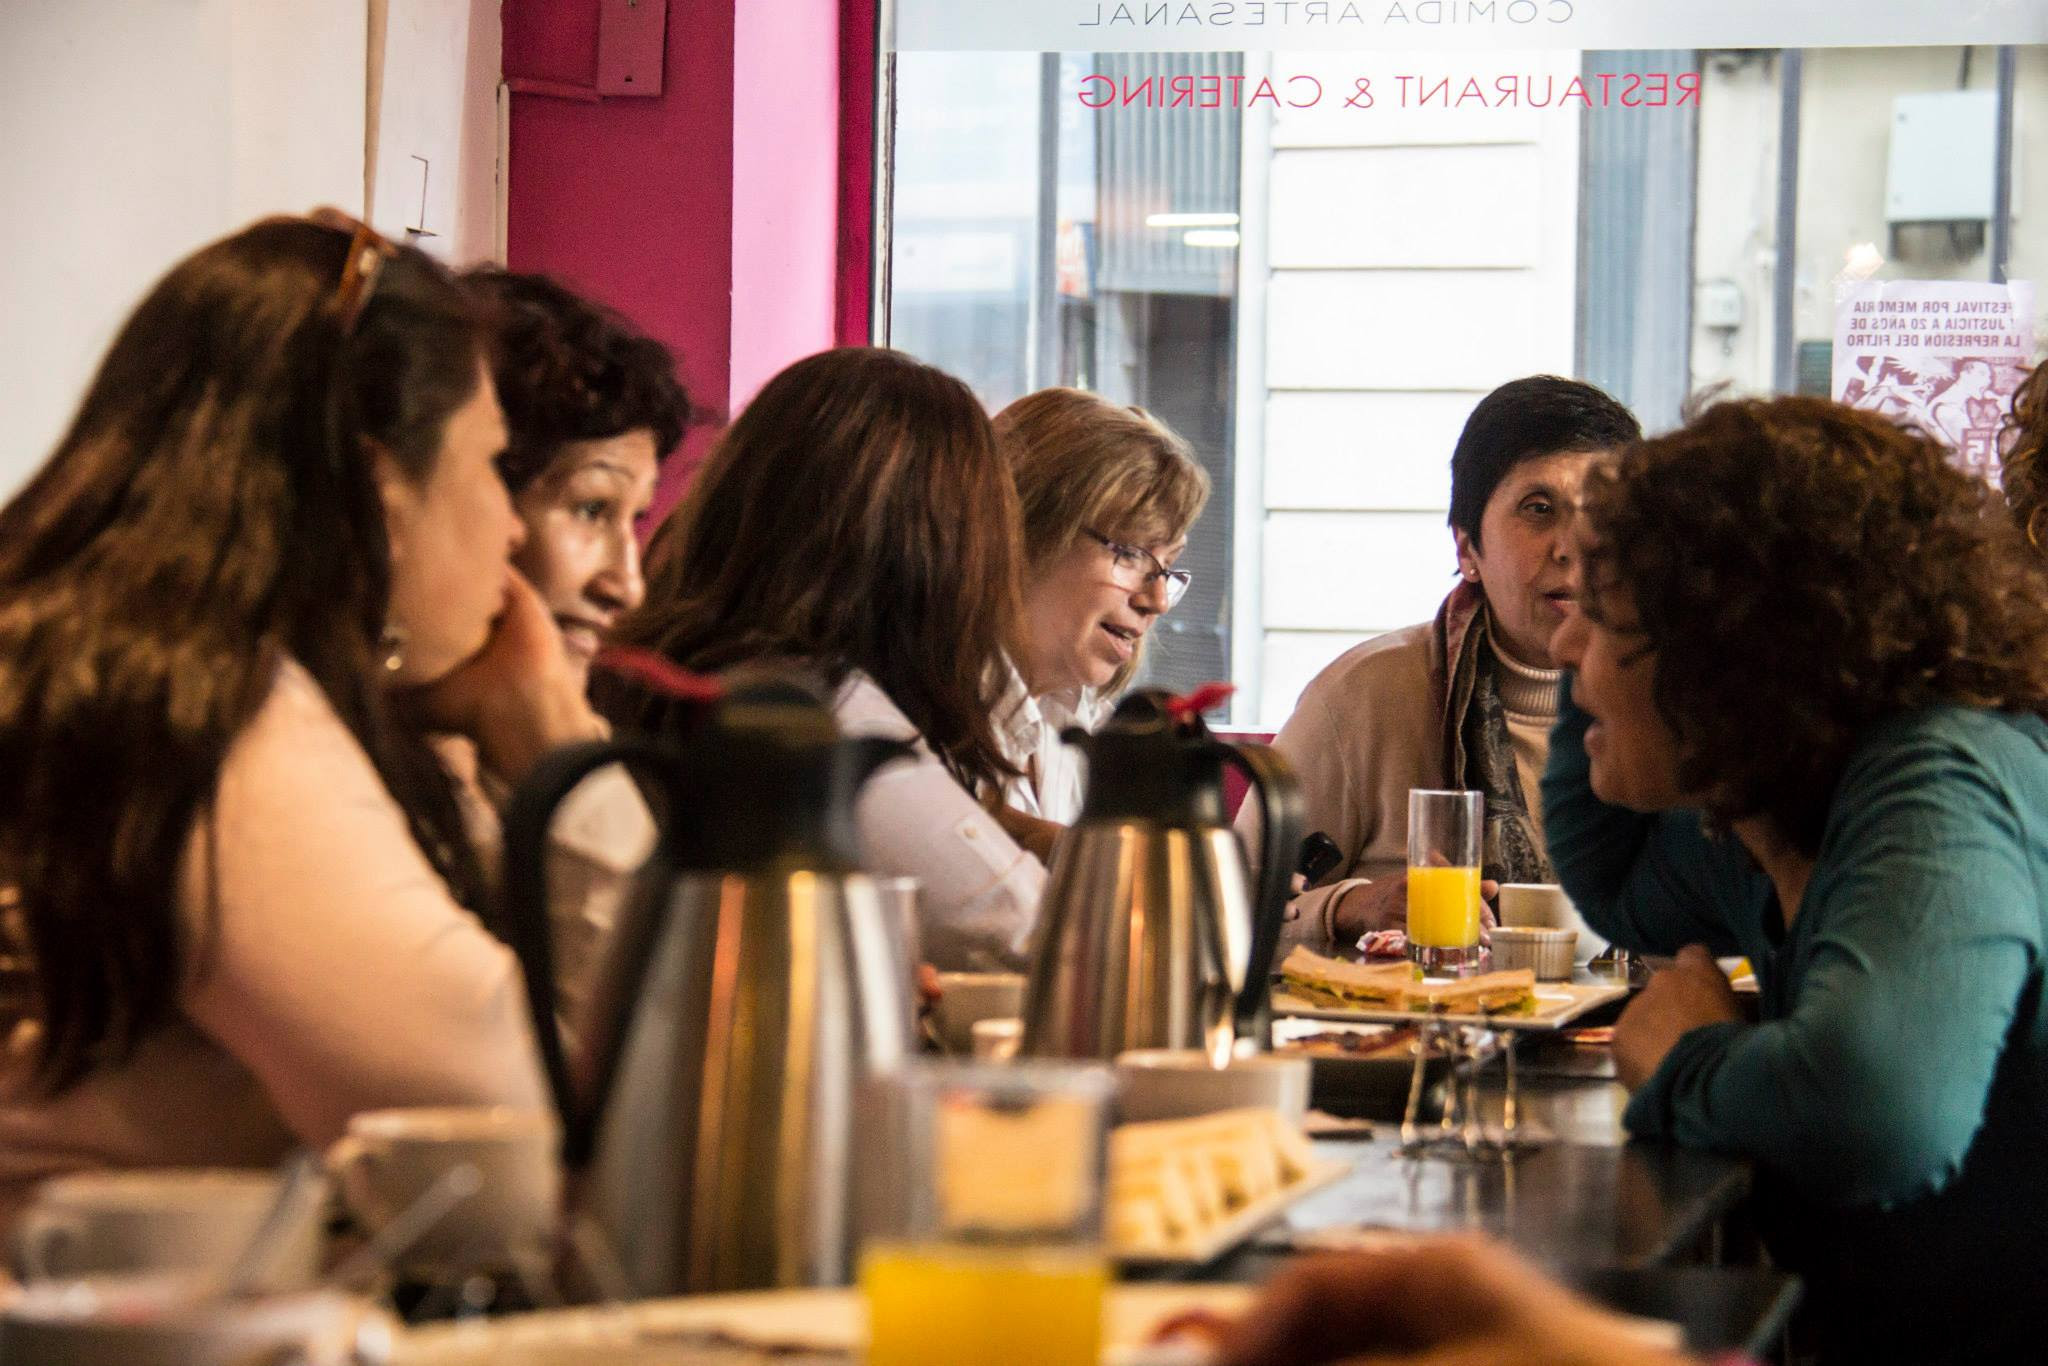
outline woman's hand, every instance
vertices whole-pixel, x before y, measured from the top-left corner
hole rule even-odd
[[[1348,946],[1370,931],[1385,929],[1403,929],[1406,924],[1406,870],[1369,881],[1362,881],[1339,892],[1329,911],[1333,942]]]
[[[1500,1246],[1475,1237],[1429,1239],[1397,1250],[1306,1258],[1278,1273],[1249,1312],[1224,1332],[1222,1366],[1313,1366],[1362,1357],[1377,1363],[1515,1363],[1519,1366],[1675,1366],[1685,1358],[1645,1344],[1627,1325],[1554,1283]]]
[[[483,765],[504,781],[516,784],[542,755],[563,744],[602,737],[606,728],[587,702],[582,673],[575,667],[543,602],[522,576],[508,567],[504,606],[483,649],[445,677],[408,692],[400,701],[426,728],[466,735],[476,744]]]
[[[1017,810],[1006,803],[998,801],[989,808],[995,820],[1020,846],[1049,866],[1056,841],[1066,830],[1066,826],[1039,818]]]
[[[1351,945],[1368,932],[1385,929],[1406,929],[1406,870],[1397,873],[1357,884],[1338,894],[1330,916],[1334,943]],[[1496,922],[1492,904],[1498,895],[1498,883],[1488,878],[1480,883],[1482,934]]]
[[[1743,1020],[1742,1012],[1725,974],[1705,947],[1696,943],[1681,950],[1671,967],[1657,971],[1616,1023],[1612,1047],[1618,1077],[1632,1092],[1647,1080],[1682,1036],[1694,1028],[1719,1022]]]

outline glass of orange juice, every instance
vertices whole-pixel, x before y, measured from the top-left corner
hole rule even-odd
[[[997,1066],[926,1062],[907,1066],[873,1080],[864,1162],[868,1182],[888,1190],[887,1198],[869,1201],[859,1276],[867,1315],[867,1366],[1072,1366],[1099,1361],[1109,1265],[1102,1232],[1105,1132],[1113,1078],[1100,1065],[1037,1063]]]
[[[1412,789],[1409,796],[1407,895],[1407,934],[1410,957],[1427,973],[1461,973],[1477,967],[1480,941],[1480,890],[1485,798],[1483,792]]]

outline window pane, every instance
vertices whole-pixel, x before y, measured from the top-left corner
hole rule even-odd
[[[1182,690],[1230,674],[1228,626],[1233,490],[1233,383],[1238,204],[1238,120],[1220,111],[1221,91],[1242,72],[1237,54],[914,54],[898,58],[891,343],[966,378],[992,410],[1040,387],[1070,384],[1148,410],[1187,439],[1212,478],[1212,497],[1179,564],[1195,576],[1188,594],[1153,632],[1141,682]]]
[[[1474,402],[1499,382],[1535,372],[1574,373],[1608,389],[1660,431],[1700,389],[1829,391],[1838,279],[1848,267],[1883,280],[1988,281],[1996,220],[1984,204],[1952,205],[1963,152],[1992,177],[1983,112],[1997,101],[1997,48],[1469,52],[899,54],[892,342],[967,377],[993,409],[1044,384],[1075,384],[1157,412],[1193,441],[1217,488],[1186,554],[1196,587],[1166,623],[1151,678],[1175,686],[1223,675],[1240,685],[1234,723],[1277,725],[1313,674],[1352,643],[1430,618],[1455,578],[1454,542],[1446,525],[1451,447]],[[2048,138],[2048,50],[2019,48],[2012,91],[2017,149]],[[2016,183],[2008,227],[2013,279],[2048,272],[2048,213],[2027,213]],[[1900,119],[1957,119],[1948,158],[1915,154]],[[1917,219],[1913,203],[1949,204]]]

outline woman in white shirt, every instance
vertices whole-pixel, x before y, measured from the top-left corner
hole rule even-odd
[[[1045,859],[1058,830],[1077,818],[1083,794],[1079,753],[1058,738],[1069,725],[1092,730],[1107,712],[1108,701],[1135,676],[1151,625],[1180,600],[1192,577],[1175,566],[1209,495],[1209,481],[1182,438],[1146,412],[1072,388],[1049,388],[1018,399],[997,415],[992,424],[1016,480],[1022,516],[1025,560],[1023,606],[1005,667],[1007,688],[997,713],[998,732],[1018,776],[1006,783],[1004,824]]]
[[[546,275],[483,267],[464,274],[462,284],[489,304],[495,331],[493,376],[508,428],[508,446],[498,465],[528,534],[513,563],[535,589],[560,629],[573,666],[586,673],[616,621],[644,599],[638,531],[654,500],[662,463],[677,446],[691,411],[669,349],[612,310],[580,296]],[[611,768],[590,777],[559,810],[552,827],[547,871],[558,1015],[573,1032],[588,999],[590,983],[630,875],[654,848],[655,832],[639,793],[623,769]]]
[[[687,668],[705,671],[764,664],[813,674],[830,694],[842,733],[912,740],[916,761],[886,766],[860,790],[854,814],[866,862],[872,872],[920,878],[923,955],[941,969],[1015,968],[1026,963],[1045,871],[975,798],[1016,776],[993,726],[1003,651],[1017,614],[1019,539],[1016,493],[985,414],[964,384],[899,352],[844,348],[800,360],[770,381],[719,441],[684,499],[648,548],[646,604],[618,627],[617,641],[658,651]],[[664,724],[660,704],[621,703],[613,718],[646,729]]]
[[[272,1164],[295,1143],[328,1144],[358,1109],[414,1104],[546,1105],[516,964],[479,918],[489,894],[449,776],[435,760],[427,731],[466,734],[487,771],[514,783],[546,749],[600,730],[547,612],[508,564],[524,533],[494,464],[506,441],[473,304],[430,259],[336,215],[266,220],[199,251],[171,271],[121,329],[58,448],[0,518],[0,893],[10,904],[0,926],[34,974],[0,1059],[0,1221],[37,1177],[90,1166]]]

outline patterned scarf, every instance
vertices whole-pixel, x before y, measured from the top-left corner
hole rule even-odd
[[[1442,603],[1433,625],[1434,654],[1440,671],[1433,677],[1447,780],[1454,786],[1485,792],[1484,875],[1501,883],[1554,882],[1555,876],[1531,816],[1519,777],[1497,683],[1498,665],[1491,639],[1490,613],[1483,595],[1475,585],[1461,581]]]

